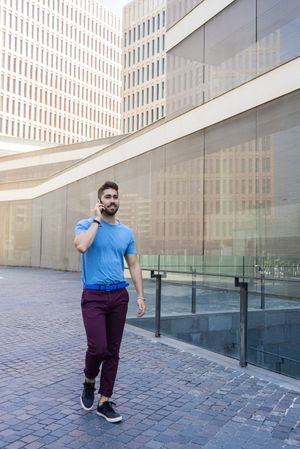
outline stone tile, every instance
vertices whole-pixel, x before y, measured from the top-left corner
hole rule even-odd
[[[0,329],[0,354],[1,358],[0,405],[2,412],[0,427],[0,448],[11,449],[82,449],[200,449],[289,449],[300,448],[300,428],[296,426],[300,415],[300,397],[298,393],[248,375],[246,370],[226,367],[189,353],[160,343],[158,339],[144,337],[125,330],[114,398],[125,420],[116,426],[96,417],[95,411],[87,413],[80,409],[79,398],[83,377],[82,368],[85,349],[85,338],[81,319],[79,298],[81,293],[80,274],[14,267],[0,270],[5,278],[1,292],[4,299],[1,310],[2,325]],[[7,385],[13,385],[13,391],[7,391]]]

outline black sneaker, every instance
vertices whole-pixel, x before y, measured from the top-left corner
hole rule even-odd
[[[88,383],[86,380],[83,385],[85,385],[84,386],[80,399],[81,405],[83,409],[87,411],[91,410],[94,402],[95,383]]]
[[[122,416],[114,410],[113,405],[117,405],[113,402],[109,401],[106,401],[101,404],[102,405],[98,404],[96,414],[103,417],[109,422],[118,422],[122,421]]]

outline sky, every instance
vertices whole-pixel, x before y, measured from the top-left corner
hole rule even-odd
[[[130,3],[131,0],[99,0],[100,4],[101,3],[116,13],[121,16],[122,14],[122,8],[125,4]]]

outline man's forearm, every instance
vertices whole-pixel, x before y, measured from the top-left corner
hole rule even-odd
[[[85,253],[89,247],[90,247],[94,240],[98,230],[99,226],[97,223],[92,223],[88,230],[87,231],[76,236],[75,241],[74,239],[74,244],[77,250],[81,253]]]
[[[137,264],[130,266],[129,267],[130,274],[138,297],[140,297],[144,298],[143,282],[142,277],[142,271],[140,266],[138,262]]]

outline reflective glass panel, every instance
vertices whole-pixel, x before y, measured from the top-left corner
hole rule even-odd
[[[194,8],[201,3],[202,3],[203,0],[167,0],[167,28],[169,28],[191,11]]]
[[[167,91],[166,100],[166,105],[167,115],[178,114],[199,105],[203,103],[204,81],[204,26],[190,35],[186,39],[171,50],[167,55],[167,80],[166,87]]]
[[[299,56],[300,52],[300,2],[296,0],[257,0],[257,48],[258,74],[262,73],[275,67],[295,57]]]
[[[256,27],[255,18],[256,4],[255,0],[239,0],[232,4],[205,24],[205,102],[233,88],[238,86],[255,77],[256,73]]]

